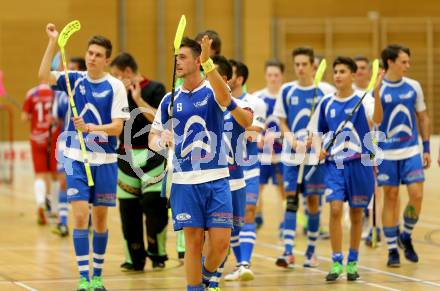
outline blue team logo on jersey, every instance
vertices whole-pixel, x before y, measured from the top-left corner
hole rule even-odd
[[[415,93],[414,91],[410,91],[405,94],[401,94],[400,93],[399,98],[403,100],[407,99],[411,99]]]
[[[81,95],[85,95],[86,93],[85,86],[81,84],[80,83],[79,88]]]
[[[299,138],[306,136],[307,136],[307,128],[302,128],[296,131],[295,130],[298,126],[298,125],[302,118],[306,118],[308,119],[311,113],[311,110],[308,108],[303,108],[298,112],[293,121],[292,124],[291,128],[292,132],[295,132],[295,135]]]
[[[203,118],[197,115],[194,115],[188,120],[185,126],[183,134],[182,145],[181,156],[182,158],[186,156],[191,153],[192,149],[197,147],[200,148],[208,153],[211,153],[211,143],[212,139],[207,129],[206,122]],[[203,127],[203,130],[200,131],[190,144],[184,147],[185,143],[192,131],[190,131],[190,126],[197,124]],[[208,143],[205,143],[203,140],[206,136],[208,140]]]
[[[392,101],[392,96],[390,94],[386,94],[384,97],[385,103],[391,103]]]
[[[412,135],[413,127],[411,116],[411,114],[408,108],[402,104],[398,104],[392,111],[389,118],[387,127],[387,131],[386,133],[388,138],[391,138],[401,132],[403,132],[410,136]],[[397,117],[399,113],[404,114],[407,118],[409,125],[400,122],[394,127],[392,127],[393,122],[396,117]]]
[[[112,91],[110,90],[104,90],[104,91],[97,93],[99,92],[92,92],[92,96],[96,98],[104,98],[108,96],[108,94]]]
[[[208,101],[211,96],[211,94],[208,94],[204,99],[195,103],[194,102],[194,107],[198,108],[208,105]]]
[[[291,105],[298,105],[299,103],[299,98],[297,96],[293,96],[291,99]]]
[[[98,110],[94,105],[90,103],[86,103],[84,107],[79,115],[81,117],[82,117],[89,111],[93,114],[96,119],[97,120],[99,125],[102,125],[102,119],[100,114]]]

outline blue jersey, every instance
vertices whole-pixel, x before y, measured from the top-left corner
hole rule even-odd
[[[53,115],[62,125],[61,127],[63,131],[67,129],[69,125],[71,116],[71,112],[69,109],[69,98],[67,94],[65,92],[61,91],[54,91],[55,93],[55,97],[53,105]]]
[[[244,165],[244,174],[246,180],[250,178],[260,176],[260,164],[258,159],[258,155],[259,151],[258,148],[257,141],[247,141],[246,148],[246,157]],[[238,98],[248,103],[251,107],[253,111],[253,118],[252,127],[258,127],[263,130],[265,128],[266,112],[266,106],[264,102],[259,98],[248,93],[244,93],[244,94]]]
[[[69,79],[78,113],[83,119],[85,123],[90,123],[98,125],[110,124],[113,119],[121,118],[125,120],[130,117],[129,112],[126,90],[122,82],[108,74],[100,79],[96,80],[89,78],[87,72],[73,71],[69,73]],[[89,160],[93,164],[117,163],[117,157],[116,150],[117,142],[117,136],[102,137],[94,133],[89,134],[83,133]],[[82,161],[83,159],[77,134],[73,122],[69,122],[67,130],[73,134],[67,138],[66,145],[65,156],[73,160]],[[57,81],[57,88],[67,93],[67,88],[64,73],[58,72],[52,72]]]
[[[260,155],[260,162],[265,163],[279,162],[280,158],[280,154],[282,149],[281,134],[279,124],[279,119],[274,113],[275,104],[279,94],[271,95],[266,88],[256,92],[252,94],[261,99],[265,103],[266,107],[266,113],[265,132],[263,132],[263,136],[268,131],[279,134],[280,138],[276,139],[273,144],[271,148],[267,147],[270,145],[264,145],[264,148],[259,149]]]
[[[372,118],[374,111],[374,100],[371,95],[367,95],[364,99],[362,103],[354,113],[350,121],[347,122],[343,130],[336,139],[334,144],[330,150],[329,155],[329,160],[333,160],[337,162],[352,160],[367,157],[369,160],[372,147],[372,136],[370,133],[369,122]],[[346,98],[340,98],[332,94],[324,97],[317,107],[313,119],[317,119],[317,131],[324,134],[330,133],[324,140],[331,137],[334,133],[338,131],[347,117],[353,110],[356,105],[361,99],[363,93],[359,91],[354,91],[353,95]]]
[[[224,128],[224,111],[226,110],[217,103],[213,89],[208,81],[204,81],[199,87],[190,92],[182,88],[176,89],[173,110],[173,125],[175,148],[175,155],[173,161],[173,183],[180,184],[199,184],[224,178],[229,176],[228,167],[225,150],[222,146],[222,140]],[[171,94],[169,93],[162,99],[157,112],[152,127],[160,132],[169,128],[169,123]]]
[[[402,160],[421,153],[418,146],[418,132],[417,127],[416,112],[426,111],[426,107],[422,90],[420,84],[416,81],[405,77],[399,81],[393,82],[384,79],[380,92],[384,114],[383,120],[379,128],[381,132],[385,133],[385,140],[379,142],[379,146],[383,151],[387,160]]]
[[[226,146],[227,150],[227,157],[230,177],[229,178],[229,183],[231,191],[235,191],[245,187],[246,185],[244,178],[244,173],[243,168],[241,164],[243,162],[246,152],[246,148],[245,129],[235,120],[230,112],[226,110],[224,118],[224,136],[223,140]],[[242,108],[250,108],[250,106],[244,101],[236,99],[236,103]]]
[[[329,93],[325,87],[320,85],[315,89],[314,85],[306,87],[301,87],[297,81],[283,84],[281,91],[281,95],[275,106],[274,113],[277,117],[286,119],[287,125],[298,140],[303,140],[307,138],[308,130],[307,128],[309,124],[312,107],[317,105],[324,95]],[[298,160],[290,158],[290,153],[294,152],[287,143],[284,147],[287,155],[282,155],[282,161],[291,165],[300,164],[304,156],[297,155]],[[307,154],[306,159],[306,165],[312,165],[317,163],[316,159],[313,162]]]

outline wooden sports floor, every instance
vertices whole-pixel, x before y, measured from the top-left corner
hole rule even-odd
[[[438,144],[437,140],[432,144],[434,165],[426,173],[425,196],[422,215],[414,234],[414,244],[421,260],[417,265],[406,261],[401,251],[402,268],[392,269],[386,268],[386,246],[384,242],[376,249],[366,248],[362,242],[360,253],[360,270],[361,280],[354,283],[347,283],[345,278],[332,284],[326,284],[324,278],[330,267],[331,250],[329,240],[320,240],[317,245],[320,266],[315,269],[304,269],[302,265],[306,239],[300,232],[296,245],[297,265],[294,270],[284,270],[274,266],[275,258],[282,253],[282,244],[278,237],[278,226],[282,211],[282,207],[275,186],[268,186],[263,194],[265,205],[265,224],[258,234],[252,265],[257,279],[246,283],[235,282],[222,284],[222,290],[410,290],[431,290],[440,289],[440,179],[440,167],[436,164]],[[71,237],[61,238],[51,233],[51,226],[37,226],[31,178],[19,174],[13,187],[0,186],[0,290],[75,290],[78,276],[73,251]],[[185,290],[184,268],[177,259],[175,248],[175,234],[170,230],[168,234],[168,254],[170,258],[165,270],[153,272],[149,261],[145,273],[122,273],[119,268],[124,259],[119,216],[116,208],[111,210],[109,219],[110,237],[104,267],[104,281],[108,290]],[[348,249],[348,233],[346,230],[344,242],[344,256]],[[402,203],[406,203],[407,199],[406,189],[401,188]],[[328,210],[325,206],[323,217],[324,224],[328,222]],[[231,271],[233,264],[232,259],[226,267],[226,272]]]

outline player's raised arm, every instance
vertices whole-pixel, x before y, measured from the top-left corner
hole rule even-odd
[[[382,122],[383,118],[383,109],[381,101],[380,92],[380,88],[384,75],[385,72],[381,70],[382,71],[379,71],[374,89],[374,97],[375,101],[374,106],[374,111],[373,115],[372,120],[376,125],[378,125]]]
[[[215,98],[220,105],[226,107],[231,103],[231,97],[227,86],[220,75],[215,68],[215,66],[212,60],[209,56],[210,48],[212,41],[205,35],[202,39],[201,45],[202,51],[201,50],[200,60],[205,73],[215,94]]]
[[[51,73],[51,63],[56,50],[58,36],[59,34],[54,24],[50,23],[46,25],[46,32],[48,36],[49,40],[48,45],[42,59],[38,73],[38,77],[40,81],[45,83],[47,82],[52,85],[56,83],[56,78]]]

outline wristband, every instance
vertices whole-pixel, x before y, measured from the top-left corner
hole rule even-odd
[[[428,140],[429,141],[424,141],[422,142],[423,148],[423,153],[430,153],[430,141]]]
[[[209,59],[201,64],[203,68],[205,74],[206,74],[212,71],[216,68],[214,63],[212,59],[210,57]]]
[[[227,107],[228,112],[229,111],[233,111],[237,106],[237,103],[231,98],[231,102],[230,103]]]

